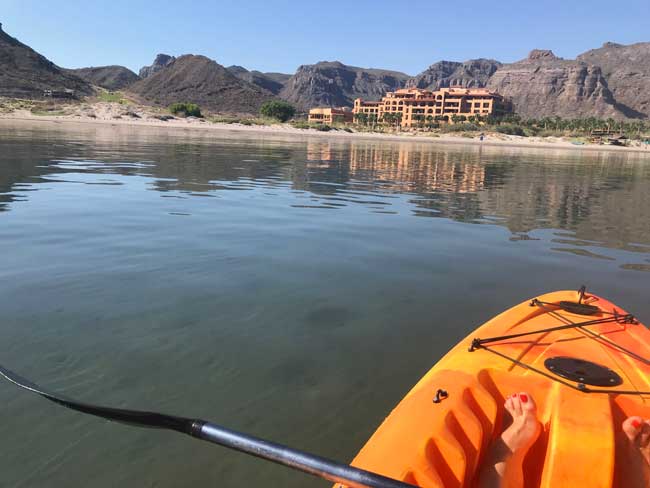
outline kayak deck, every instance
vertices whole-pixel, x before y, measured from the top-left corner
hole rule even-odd
[[[593,487],[629,486],[638,473],[630,472],[626,463],[626,439],[621,429],[622,420],[632,415],[650,417],[650,355],[650,332],[620,308],[593,294],[582,295],[575,291],[561,291],[547,294],[509,309],[480,327],[447,353],[411,390],[385,420],[353,461],[352,465],[423,487],[461,488],[474,486],[487,450],[503,429],[505,397],[524,390],[534,396],[543,432],[520,462],[525,474],[524,487],[586,486]],[[568,357],[604,366],[605,377],[590,378],[589,363],[581,370],[579,361],[573,361],[573,380],[562,377],[545,365],[547,359]],[[596,313],[587,316],[560,308],[560,302],[580,302],[597,308]],[[473,339],[516,335],[550,328],[554,330],[482,342]],[[435,402],[438,390],[444,390],[448,395]],[[505,484],[521,485],[521,480],[506,479]],[[600,384],[585,384],[593,380]]]

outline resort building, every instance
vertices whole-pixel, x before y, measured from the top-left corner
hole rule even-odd
[[[378,117],[380,108],[382,102],[378,101],[364,101],[360,98],[354,100],[353,115],[362,114],[366,114],[369,116],[374,115]]]
[[[484,117],[501,114],[510,110],[509,106],[501,95],[485,89],[459,88],[453,87],[433,91],[414,88],[399,89],[394,92],[389,92],[379,101],[368,102],[359,98],[355,100],[353,112],[358,119],[358,114],[367,114],[366,116],[376,116],[376,121],[398,125],[404,128],[408,128],[434,121],[453,121],[458,117],[463,116],[467,118],[478,115]]]
[[[334,123],[348,123],[353,121],[353,114],[349,109],[339,108],[312,108],[309,112],[308,119],[309,123],[322,124],[330,125]]]

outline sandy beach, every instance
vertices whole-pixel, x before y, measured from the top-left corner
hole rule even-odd
[[[20,109],[7,113],[0,113],[0,119],[5,126],[12,123],[59,124],[78,124],[91,125],[96,124],[117,126],[150,127],[176,129],[189,129],[199,131],[213,131],[308,136],[344,139],[367,139],[387,141],[413,142],[437,144],[451,144],[518,147],[524,148],[584,151],[630,152],[650,155],[650,149],[646,143],[634,142],[627,146],[600,145],[587,143],[575,144],[570,140],[557,137],[526,137],[487,132],[482,142],[477,136],[448,134],[406,133],[347,132],[342,130],[320,131],[313,129],[300,129],[284,123],[265,125],[246,125],[238,123],[213,122],[203,118],[175,118],[168,120],[160,120],[160,114],[147,107],[127,108],[119,104],[101,102],[92,105],[92,110],[78,110],[62,115],[48,115],[36,114],[28,110]]]

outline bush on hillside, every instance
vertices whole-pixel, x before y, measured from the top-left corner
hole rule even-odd
[[[272,118],[285,122],[294,116],[295,112],[295,108],[290,104],[286,102],[277,100],[270,100],[263,104],[260,109],[260,113],[262,116]]]
[[[178,115],[187,117],[191,116],[198,117],[202,117],[200,108],[197,104],[182,102],[178,102],[173,104],[169,107],[170,112],[175,115]]]

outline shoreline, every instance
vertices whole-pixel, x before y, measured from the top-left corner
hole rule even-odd
[[[150,118],[131,119],[95,118],[73,115],[35,115],[27,111],[17,111],[12,113],[0,114],[0,121],[4,124],[14,121],[19,122],[74,125],[79,124],[87,126],[97,125],[178,129],[221,132],[236,132],[252,134],[262,134],[312,136],[353,140],[366,140],[444,144],[541,149],[563,149],[577,151],[602,152],[624,152],[650,155],[650,149],[647,145],[641,146],[616,146],[592,144],[587,143],[578,145],[559,138],[526,137],[500,134],[487,134],[482,142],[478,138],[447,134],[432,136],[412,134],[393,134],[366,132],[349,132],[334,130],[325,132],[312,129],[299,129],[288,124],[256,125],[231,124],[208,121],[204,119],[178,119],[163,121]]]

